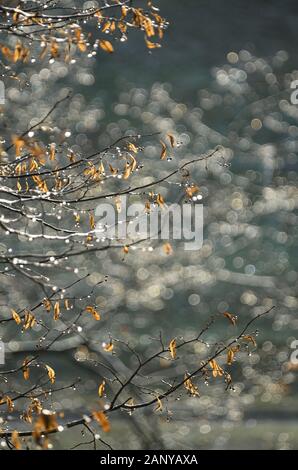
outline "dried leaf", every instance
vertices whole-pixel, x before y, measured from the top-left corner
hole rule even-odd
[[[54,369],[47,365],[45,366],[47,370],[48,376],[52,384],[55,383],[56,374],[55,373]]]
[[[213,359],[209,361],[209,365],[211,366],[212,372],[213,377],[222,376],[223,376],[224,372],[223,370],[215,360],[216,359]]]
[[[104,432],[109,432],[110,430],[110,424],[108,419],[105,413],[101,411],[94,411],[92,414],[93,418],[99,423]]]
[[[251,342],[256,348],[257,344],[255,338],[251,335],[246,335],[241,338],[248,342]]]
[[[131,164],[126,163],[126,164],[123,174],[123,178],[124,180],[128,179],[132,172],[132,168]]]
[[[127,145],[128,150],[129,150],[135,153],[135,154],[138,153],[138,147],[136,147],[136,145],[130,142]]]
[[[58,424],[56,418],[56,413],[54,413],[48,410],[44,409],[43,409],[41,414],[38,417],[35,422],[32,434],[33,437],[36,442],[39,443],[41,436],[50,432],[57,430],[58,426]]]
[[[145,38],[145,41],[148,49],[160,48],[162,46],[158,43],[154,43]]]
[[[16,44],[13,56],[13,62],[17,63],[16,62],[22,57],[22,46],[19,42],[18,44]]]
[[[166,243],[163,245],[163,249],[166,255],[171,255],[173,253],[173,249],[170,243]]]
[[[169,345],[170,354],[173,360],[174,359],[176,358],[177,351],[176,353],[176,340],[174,339],[172,340],[171,341]]]
[[[59,301],[56,301],[54,305],[54,319],[55,321],[59,319],[60,315],[60,305]]]
[[[23,362],[23,376],[25,380],[28,380],[30,376],[30,371],[28,365],[30,361],[26,358]]]
[[[136,170],[135,169],[137,168],[137,162],[136,158],[132,155],[130,155],[131,160],[131,164],[130,164],[132,172]]]
[[[100,174],[100,175],[104,175],[105,174],[105,170],[102,160],[99,166],[98,170]]]
[[[223,314],[233,325],[234,327],[236,324],[237,316],[235,316],[231,314],[228,312],[224,312]]]
[[[189,186],[185,188],[186,195],[190,198],[191,198],[201,189],[196,185],[191,185],[193,186]]]
[[[171,134],[167,134],[168,138],[169,138],[171,147],[174,148],[175,146],[175,139],[173,135]]]
[[[43,301],[43,305],[46,311],[49,312],[51,311],[51,307],[52,307],[50,300],[45,298]]]
[[[55,143],[51,143],[50,146],[50,159],[51,161],[55,160],[56,152],[56,147]]]
[[[50,47],[51,58],[56,58],[59,54],[59,47],[57,41],[53,40],[52,41]]]
[[[100,398],[104,395],[105,387],[105,380],[103,380],[103,382],[99,385],[98,390],[98,394]]]
[[[185,376],[184,386],[185,388],[189,393],[190,395],[194,397],[195,396],[199,396],[199,394],[198,387],[193,384],[190,377],[189,377],[187,373]]]
[[[146,213],[150,213],[151,211],[151,206],[150,201],[146,201],[145,204],[145,211]]]
[[[32,412],[33,412],[37,414],[41,414],[42,410],[43,410],[41,402],[37,398],[33,398],[29,409],[31,413]]]
[[[9,60],[13,60],[13,53],[11,49],[9,47],[1,45],[0,48],[2,53],[6,58],[7,59]]]
[[[34,316],[30,311],[26,311],[24,321],[24,329],[26,330],[33,327],[35,325],[36,321],[36,320]]]
[[[84,40],[80,40],[77,44],[78,49],[82,52],[84,52],[88,49],[87,48],[86,44]]]
[[[14,408],[14,404],[11,398],[7,395],[3,396],[0,400],[0,404],[6,403],[8,411],[11,412],[12,412]]]
[[[110,29],[111,23],[110,21],[107,21],[102,28],[102,32],[104,33]]]
[[[228,365],[232,365],[234,358],[234,352],[232,348],[230,348],[227,353],[227,363]]]
[[[160,400],[159,396],[156,396],[157,405],[155,409],[155,411],[162,411],[163,407],[161,399]]]
[[[70,162],[73,163],[76,161],[75,154],[73,151],[73,150],[70,149],[67,156]]]
[[[89,313],[91,313],[95,320],[99,321],[101,318],[101,317],[98,311],[92,306],[88,306],[84,309]]]
[[[164,200],[162,196],[160,195],[162,194],[158,194],[156,199],[156,203],[161,207],[165,206],[164,205]]]
[[[21,416],[21,419],[30,424],[32,423],[32,414],[30,410],[25,410]]]
[[[163,160],[166,158],[167,154],[167,148],[166,144],[162,141],[160,141],[162,148],[160,156],[160,159]]]
[[[21,319],[19,315],[16,311],[12,309],[11,311],[12,315],[13,318],[16,323],[19,324],[21,323]]]
[[[155,32],[153,24],[151,19],[147,17],[146,16],[143,22],[143,26],[145,30],[147,36],[150,37],[155,35]]]
[[[106,352],[112,352],[114,348],[112,341],[108,342],[110,343],[104,345],[103,348]]]
[[[119,170],[115,168],[110,164],[109,163],[109,168],[111,172],[112,175],[117,175],[118,171]]]
[[[19,434],[18,431],[14,430],[12,433],[11,438],[11,442],[14,447],[16,450],[20,450],[22,446],[21,447],[21,442],[19,438]]]
[[[99,44],[101,48],[102,49],[107,52],[110,53],[111,53],[115,50],[114,49],[110,41],[106,40],[99,40]]]
[[[89,222],[91,230],[94,230],[96,226],[95,221],[94,215],[91,213],[89,216]]]

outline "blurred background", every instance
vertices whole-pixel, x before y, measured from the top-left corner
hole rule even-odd
[[[20,128],[25,114],[35,120],[47,108],[52,98],[47,92],[49,85],[57,90],[57,96],[68,88],[74,90],[70,108],[58,112],[56,125],[72,132],[68,143],[78,152],[91,152],[106,145],[126,132],[172,132],[183,144],[162,168],[159,164],[160,146],[151,139],[145,140],[143,182],[149,174],[162,176],[179,164],[222,144],[225,160],[216,157],[207,167],[197,165],[191,173],[202,192],[204,208],[204,246],[199,252],[186,252],[179,243],[173,245],[174,255],[166,256],[160,249],[130,253],[125,259],[115,253],[103,252],[88,263],[85,272],[91,272],[90,285],[99,281],[104,274],[109,274],[109,282],[103,287],[97,301],[105,313],[103,324],[89,327],[90,349],[80,345],[75,337],[49,356],[58,376],[66,378],[79,376],[83,379],[75,394],[67,393],[53,399],[53,408],[68,410],[68,416],[75,417],[95,402],[99,378],[94,363],[100,356],[100,346],[110,332],[146,352],[152,347],[152,338],[161,332],[168,337],[193,335],[213,313],[228,311],[238,316],[239,324],[244,324],[253,316],[275,304],[275,310],[259,322],[258,349],[250,354],[241,354],[233,367],[235,392],[226,392],[219,384],[199,386],[201,399],[183,397],[170,404],[172,417],[145,411],[139,420],[136,415],[114,417],[112,424],[114,431],[106,440],[115,448],[218,449],[290,449],[298,447],[298,396],[297,366],[290,361],[291,345],[298,337],[297,294],[297,195],[298,106],[290,103],[291,82],[298,78],[297,48],[298,40],[298,10],[296,1],[234,0],[158,0],[161,13],[170,23],[160,49],[148,51],[139,35],[131,32],[128,43],[119,41],[113,56],[102,54],[96,59],[87,56],[68,67],[59,61],[44,65],[38,70],[28,69],[29,88],[20,92],[13,84],[8,91],[8,97],[15,106],[20,105],[19,116]],[[69,447],[82,439],[78,429],[55,438],[55,446]],[[222,321],[209,334],[210,341],[233,335],[233,327]],[[25,333],[19,341],[14,341],[14,350],[30,349],[30,333]],[[154,373],[156,377],[167,375],[167,365],[161,362]],[[163,193],[167,201],[171,199],[171,186],[165,184]],[[191,355],[186,361],[188,365],[197,360]],[[129,359],[124,356],[121,360],[125,369]]]

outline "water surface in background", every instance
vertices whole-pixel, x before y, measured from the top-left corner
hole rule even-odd
[[[163,15],[171,22],[162,42],[163,47],[148,53],[138,35],[131,35],[129,44],[119,44],[114,56],[115,62],[108,57],[101,57],[96,74],[96,82],[111,98],[111,91],[117,93],[122,81],[128,81],[134,86],[147,88],[156,82],[166,82],[172,84],[174,97],[184,102],[196,104],[198,90],[207,86],[210,79],[210,69],[223,63],[228,52],[248,49],[257,56],[262,57],[273,56],[278,50],[287,50],[294,70],[297,66],[297,53],[298,33],[297,29],[298,7],[294,0],[277,1],[253,0],[249,2],[234,0],[223,1],[219,0],[161,0],[157,3]]]
[[[287,51],[286,69],[289,73],[298,68],[297,52],[298,42],[298,7],[296,1],[265,1],[213,0],[209,1],[201,0],[160,0],[159,5],[163,15],[169,20],[170,25],[163,41],[163,47],[150,53],[144,50],[144,46],[137,36],[131,36],[129,45],[120,45],[112,62],[106,57],[97,65],[96,82],[100,96],[104,96],[107,104],[107,114],[109,114],[109,105],[116,101],[119,93],[134,87],[148,90],[157,82],[170,84],[169,90],[173,98],[190,106],[196,107],[200,101],[200,90],[208,88],[214,77],[212,71],[226,62],[227,53],[247,50],[257,57],[270,59],[279,51]],[[189,442],[186,434],[176,429],[181,436],[182,448],[188,442],[190,447],[195,446],[200,442],[200,446],[231,447],[297,447],[298,437],[295,428],[296,414],[292,412],[297,406],[295,393],[275,406],[268,405],[265,399],[250,409],[242,425],[236,427],[230,432],[228,428],[222,430],[214,438],[212,433],[204,435],[204,430],[196,436],[197,427],[194,421],[188,424],[194,433],[194,442]],[[205,122],[224,136],[228,134],[232,120],[237,123],[238,115],[241,111],[241,104],[236,104],[231,110],[222,114],[215,111],[205,114]],[[241,176],[249,168],[259,168],[259,163],[248,155],[233,160],[233,170]],[[268,339],[282,346],[291,333],[295,334],[290,327],[278,334],[267,330],[261,338]],[[257,221],[261,227],[273,227],[288,231],[278,217],[268,216]],[[287,253],[291,260],[289,270],[297,269],[294,246],[287,246]],[[286,157],[282,157],[285,161],[284,167],[279,173],[287,178],[287,169],[297,171],[297,162],[286,163]],[[270,185],[272,176],[264,175],[263,185]],[[281,136],[276,134],[272,139],[273,143],[279,144]],[[184,306],[184,299],[178,295],[174,300]],[[226,288],[219,283],[216,288],[224,292]],[[277,254],[279,248],[273,244],[271,250]],[[229,290],[237,289],[237,285],[229,284]],[[259,245],[260,257],[264,254],[262,245]],[[169,303],[169,312],[176,305]],[[259,86],[257,77],[255,81],[256,91]],[[263,286],[259,285],[256,291],[261,291]],[[258,426],[254,427],[256,417]],[[180,443],[177,437],[176,446]]]

